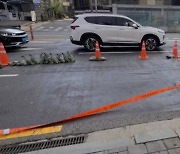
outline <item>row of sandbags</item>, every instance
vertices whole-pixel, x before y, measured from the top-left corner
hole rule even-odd
[[[71,63],[75,62],[75,59],[73,55],[68,52],[66,53],[56,54],[48,53],[50,54],[45,53],[41,53],[39,58],[38,59],[34,57],[34,56],[30,54],[26,57],[25,56],[21,56],[23,59],[19,61],[14,61],[9,64],[11,66],[25,66],[29,65],[44,64],[50,64],[67,63]]]

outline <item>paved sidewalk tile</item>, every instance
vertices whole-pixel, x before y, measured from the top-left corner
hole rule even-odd
[[[118,152],[120,152],[127,151],[127,147],[119,147],[121,148],[117,148],[108,150],[108,154],[112,154]]]
[[[179,153],[177,154],[180,154],[180,148],[176,148],[175,151]]]
[[[123,151],[125,152],[118,152],[118,154],[128,154],[128,151]]]
[[[136,143],[144,143],[158,140],[170,138],[179,136],[175,133],[175,131],[171,129],[164,129],[162,130],[154,130],[146,132],[139,133],[135,134],[135,137]]]
[[[169,152],[167,153],[172,154],[179,154],[173,149],[167,151]]]
[[[97,152],[93,154],[105,154],[103,151],[101,152]]]
[[[145,145],[143,144],[138,144],[140,145],[135,145],[128,147],[128,150],[129,154],[146,154],[147,153],[147,149]]]
[[[179,137],[180,137],[180,129],[177,129],[175,130]]]
[[[162,152],[150,153],[153,154],[168,154],[168,152],[166,151],[160,151]]]
[[[166,148],[163,142],[162,141],[161,139],[160,141],[158,141],[150,142],[146,143],[147,148],[149,153],[158,152],[166,150]]]
[[[180,154],[180,148],[176,148],[178,149],[174,149],[168,150],[168,152],[170,154]]]
[[[164,143],[167,148],[168,149],[172,149],[180,147],[180,139],[178,138],[170,138],[172,139],[167,139],[163,140]]]

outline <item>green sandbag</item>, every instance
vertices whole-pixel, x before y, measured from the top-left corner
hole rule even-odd
[[[29,53],[30,59],[34,64],[39,64],[40,62],[39,61],[35,59],[35,57],[30,54]]]
[[[18,66],[27,66],[27,62],[24,60],[22,60],[18,62],[17,65]]]
[[[68,58],[70,61],[71,62],[75,62],[75,59],[73,55],[68,52],[67,51]]]
[[[20,62],[18,61],[12,61],[14,62],[10,62],[9,65],[10,66],[18,66],[16,65]]]
[[[70,62],[69,58],[67,57],[69,56],[64,53],[62,53],[63,56],[66,63]]]
[[[26,56],[21,56],[23,59],[24,57],[25,62],[26,60],[27,65],[32,65],[35,64],[31,61],[32,60],[25,57]]]
[[[57,58],[56,56],[55,58],[54,54],[53,56],[51,52],[50,55],[51,59],[54,64],[58,64],[59,62]]]
[[[44,64],[45,62],[45,53],[41,53],[40,56],[40,64]]]
[[[53,64],[53,61],[50,55],[49,54],[45,54],[47,57],[48,64]]]
[[[59,63],[65,63],[65,62],[64,58],[62,54],[61,55],[57,54],[57,56]]]

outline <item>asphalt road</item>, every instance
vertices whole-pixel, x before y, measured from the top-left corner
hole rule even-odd
[[[34,42],[39,41],[37,40],[52,41],[59,41],[69,38],[70,32],[70,27],[69,25],[71,24],[72,20],[61,20],[57,21],[50,22],[47,24],[42,24],[42,25],[37,27],[33,29],[34,38],[35,38]],[[29,35],[30,37],[30,34],[28,30]]]
[[[0,125],[0,129],[19,127],[48,123],[60,120],[78,113],[117,101],[144,93],[149,91],[171,86],[180,83],[180,73],[179,69],[180,65],[180,61],[176,59],[167,60],[165,55],[170,55],[175,37],[180,39],[179,34],[167,34],[167,44],[162,47],[156,52],[148,52],[149,60],[138,60],[139,48],[106,48],[102,50],[102,54],[109,60],[102,62],[91,62],[88,60],[92,53],[88,53],[81,47],[73,45],[69,41],[67,36],[60,40],[50,41],[41,39],[30,42],[26,47],[7,51],[11,61],[21,59],[22,55],[27,56],[31,54],[38,58],[41,52],[52,53],[71,52],[76,58],[76,62],[67,64],[58,64],[29,66],[23,67],[6,67],[0,71],[0,75],[11,74],[18,74],[18,76],[10,77],[0,77]],[[58,134],[54,134],[54,136],[71,135],[91,132],[104,129],[113,128],[146,122],[170,119],[180,116],[180,89],[171,91],[128,105],[97,115],[69,122],[63,124],[63,130]],[[37,34],[50,35],[53,40],[54,33],[49,31],[37,32]],[[53,27],[51,24],[46,26]],[[64,34],[64,31],[58,33]]]

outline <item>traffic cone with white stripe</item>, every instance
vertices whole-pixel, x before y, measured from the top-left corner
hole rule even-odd
[[[4,46],[2,42],[0,42],[0,65],[5,66],[7,66],[9,63],[9,59],[4,47]]]
[[[96,46],[94,56],[90,57],[90,59],[88,60],[93,61],[105,61],[106,59],[106,58],[101,56],[101,51],[100,50],[98,41],[96,41]]]
[[[146,53],[146,51],[145,42],[143,40],[142,46],[141,53],[139,57],[139,59],[143,59],[144,60],[149,58]]]
[[[179,58],[178,53],[177,41],[176,39],[173,49],[173,53],[172,51],[173,58]]]

